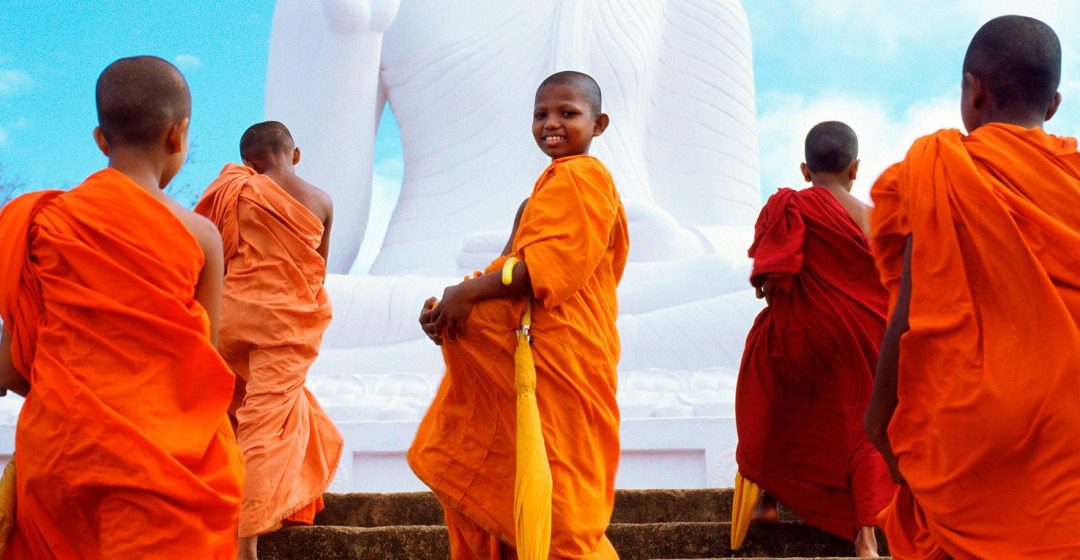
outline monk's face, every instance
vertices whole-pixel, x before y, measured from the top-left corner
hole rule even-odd
[[[544,153],[553,159],[588,153],[592,138],[602,133],[603,127],[599,126],[599,119],[594,115],[590,104],[573,85],[553,84],[544,87],[537,92],[535,100],[532,130],[537,144]]]

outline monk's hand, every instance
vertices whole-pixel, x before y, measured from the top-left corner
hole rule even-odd
[[[438,298],[430,297],[424,303],[419,317],[419,321],[422,329],[426,335],[430,339],[437,345],[441,345],[443,341],[440,332],[435,329],[435,315],[434,311],[437,307],[439,303]]]
[[[772,280],[767,277],[760,285],[755,287],[755,294],[758,299],[765,299],[767,305],[771,305],[772,299],[772,292],[773,284]]]
[[[434,322],[433,329],[447,339],[453,341],[465,335],[465,322],[475,301],[471,293],[470,284],[476,280],[469,280],[459,284],[447,287],[439,304],[433,311]]]

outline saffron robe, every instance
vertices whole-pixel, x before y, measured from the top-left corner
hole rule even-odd
[[[736,420],[739,439],[736,457],[740,472],[813,526],[850,540],[859,527],[876,525],[876,516],[888,503],[896,489],[881,456],[870,443],[862,423],[872,390],[879,347],[884,332],[887,295],[879,280],[866,235],[834,196],[825,188],[813,187],[800,191],[782,189],[770,198],[759,216],[749,254],[754,260],[751,282],[758,287],[769,278],[772,303],[759,314],[747,338],[736,391]]]
[[[591,156],[574,156],[556,160],[539,176],[514,236],[510,255],[492,261],[486,272],[499,271],[508,256],[520,257],[527,264],[533,291],[532,348],[537,374],[536,394],[553,481],[551,558],[609,559],[618,557],[604,535],[614,504],[614,478],[620,450],[616,368],[620,350],[615,323],[618,312],[616,288],[624,270],[629,244],[625,212],[613,182],[604,165]],[[442,344],[447,369],[433,403],[423,419],[407,456],[412,469],[440,497],[452,535],[484,533],[512,546],[515,542],[513,507],[515,471],[515,413],[514,364],[515,334],[525,308],[525,300],[494,299],[476,303],[465,322],[465,336]],[[452,537],[454,559],[496,557],[465,549]],[[471,522],[477,531],[456,527]],[[472,548],[501,548],[478,544]]]
[[[227,415],[235,379],[210,341],[208,316],[194,296],[205,257],[199,244],[182,222],[163,204],[116,169],[102,169],[70,192],[48,191],[27,194],[11,202],[0,215],[0,315],[12,335],[13,365],[32,384],[16,427],[16,525],[4,558],[172,559],[182,557],[230,560],[236,557],[238,515],[243,473],[242,460]]]
[[[1080,160],[1074,140],[1005,124],[989,124],[966,136],[955,130],[943,130],[916,141],[903,161],[887,170],[873,187],[872,240],[880,272],[895,305],[907,235],[912,237],[909,331],[901,337],[897,405],[887,433],[906,483],[882,517],[890,548],[896,558],[1080,558],[1080,405],[1080,328]]]
[[[284,522],[310,523],[334,475],[344,446],[339,432],[305,385],[308,369],[317,356],[323,334],[331,319],[331,305],[324,286],[325,261],[317,251],[323,235],[323,224],[314,214],[266,176],[244,166],[229,164],[208,188],[195,210],[215,223],[222,234],[226,273],[222,301],[220,339],[221,352],[232,370],[246,381],[246,394],[236,414],[238,440],[246,460],[248,474],[241,512],[239,533],[244,538],[279,529]]]

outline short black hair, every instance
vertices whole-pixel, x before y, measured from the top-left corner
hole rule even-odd
[[[283,123],[276,121],[267,121],[250,126],[243,134],[240,141],[240,152],[243,160],[254,162],[269,155],[292,151],[295,147],[294,141],[288,129]]]
[[[810,172],[815,173],[821,172],[833,173],[842,171],[858,159],[858,139],[853,129],[845,123],[837,121],[827,121],[815,125],[808,133],[805,140],[805,162]]]
[[[568,85],[576,88],[584,99],[590,104],[593,114],[598,116],[602,111],[602,97],[601,90],[597,82],[589,75],[581,72],[573,71],[562,71],[551,75],[542,82],[537,89],[537,94],[546,87],[554,85]]]
[[[97,80],[95,94],[99,125],[106,141],[111,145],[148,146],[159,139],[172,123],[191,116],[191,97],[186,81],[178,69],[166,60],[153,56],[136,56],[116,60],[103,71]]]
[[[981,80],[996,103],[1003,108],[1013,108],[1031,112],[1045,113],[1054,98],[1060,83],[1062,56],[1060,41],[1052,28],[1043,22],[1033,18],[1015,15],[1007,15],[990,20],[979,29],[971,40],[963,62],[963,72],[971,74]]]

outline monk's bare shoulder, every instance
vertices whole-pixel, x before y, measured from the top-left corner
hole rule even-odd
[[[333,206],[332,197],[326,192],[305,180],[301,179],[308,191],[311,201],[311,205],[309,206],[319,219],[325,223],[333,218]]]
[[[869,235],[869,219],[870,207],[850,193],[846,191],[835,189],[828,189],[830,193],[834,195],[837,200],[863,232]]]
[[[206,260],[210,260],[216,258],[220,259],[223,252],[220,233],[216,226],[207,218],[183,207],[165,195],[162,201],[168,208],[184,225],[200,245]]]

